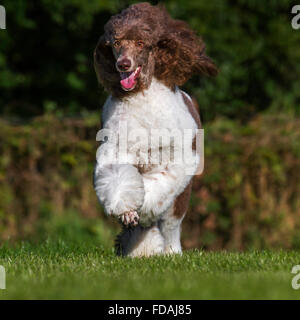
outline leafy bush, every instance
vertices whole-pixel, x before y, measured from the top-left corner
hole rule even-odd
[[[206,120],[210,120],[220,115],[247,120],[253,115],[264,110],[285,111],[299,114],[300,80],[298,76],[300,72],[300,32],[291,28],[291,1],[227,0],[196,1],[192,0],[169,0],[164,2],[172,16],[187,21],[206,41],[208,54],[213,57],[220,69],[220,75],[215,79],[200,79],[196,77],[186,85],[186,89],[196,97],[200,103],[202,116]],[[98,88],[93,68],[92,53],[98,38],[103,31],[103,26],[110,16],[137,1],[115,0],[92,0],[88,1],[68,0],[12,1],[4,0],[2,4],[7,8],[7,30],[0,30],[0,110],[3,115],[30,117],[41,114],[45,111],[58,110],[63,113],[72,114],[79,113],[86,109],[95,110],[103,103],[106,95],[103,90]]]
[[[300,176],[300,120],[284,115],[275,116],[261,116],[246,125],[241,125],[232,120],[220,119],[205,127],[205,168],[203,174],[195,179],[190,209],[184,222],[183,233],[183,243],[186,248],[201,247],[212,249],[228,248],[232,249],[280,247],[299,248]],[[72,224],[61,222],[71,215],[67,212],[78,212],[80,216],[90,219],[100,218],[115,231],[117,225],[110,219],[105,218],[96,198],[92,183],[92,174],[97,146],[95,139],[99,123],[98,116],[91,115],[81,120],[75,119],[61,119],[52,115],[45,115],[25,125],[11,125],[3,121],[0,125],[0,136],[5,137],[0,146],[0,238],[5,239],[23,238],[42,232],[48,232],[52,235],[52,222],[61,226],[59,233],[70,234],[71,239],[80,227],[75,219]],[[92,231],[88,223],[84,228],[84,237]],[[99,225],[100,234],[106,228],[94,222],[95,227]],[[105,239],[110,237],[103,235]]]
[[[190,212],[185,223],[186,230],[194,230],[196,236],[192,237],[186,232],[187,236],[186,241],[192,241],[190,246],[202,246],[214,249],[222,248],[235,249],[270,247],[299,247],[300,177],[300,119],[294,120],[285,115],[258,117],[246,126],[240,125],[233,121],[219,119],[205,128],[205,165],[204,174],[196,179],[195,183]]]

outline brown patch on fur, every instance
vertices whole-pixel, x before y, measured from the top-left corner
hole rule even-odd
[[[148,3],[139,3],[130,6],[119,14],[112,17],[104,27],[104,35],[101,36],[94,53],[94,64],[98,80],[104,87],[108,91],[113,95],[121,98],[143,90],[149,87],[153,75],[174,91],[175,86],[183,85],[193,74],[215,76],[218,72],[216,66],[212,61],[205,53],[205,44],[185,22],[172,19],[162,5],[153,6]],[[120,75],[115,66],[116,58],[120,53],[129,51],[133,62],[133,69],[140,65],[142,70],[136,86],[133,90],[127,92],[122,89],[120,83]],[[118,48],[114,46],[116,38],[118,41]],[[142,40],[143,46],[138,45]]]
[[[173,213],[175,217],[179,219],[179,218],[183,217],[186,212],[188,208],[192,189],[192,180],[185,189],[175,200],[174,205],[174,209]]]
[[[182,92],[182,95],[184,102],[188,108],[189,111],[197,125],[197,127],[200,129],[202,127],[199,113],[198,105],[195,99],[190,100],[186,94]]]
[[[139,165],[134,165],[138,170],[140,174],[144,174],[150,172],[152,170],[153,166],[150,164],[137,164]]]
[[[199,112],[198,105],[195,99],[190,100],[185,93],[182,92],[182,96],[185,103],[188,108],[189,111],[197,125],[198,129],[201,129],[202,126],[200,117]],[[196,148],[196,136],[193,140],[192,147],[193,150],[197,149]]]

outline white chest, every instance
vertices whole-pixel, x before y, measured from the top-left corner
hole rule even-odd
[[[152,83],[148,90],[137,94],[127,99],[121,100],[109,97],[106,102],[103,109],[103,127],[114,130],[118,130],[120,122],[126,122],[128,130],[143,129],[149,130],[154,129],[170,129],[174,128],[181,129],[196,129],[196,124],[183,100],[180,90],[177,88],[175,92],[172,91],[164,85],[155,79],[153,79]]]
[[[118,157],[123,158],[124,153],[119,151],[123,149],[126,154],[125,161],[134,164],[158,164],[169,163],[171,160],[171,155],[176,150],[182,150],[183,137],[185,133],[186,129],[191,129],[194,135],[197,129],[197,125],[184,102],[181,91],[177,88],[174,92],[156,80],[153,80],[149,89],[130,98],[121,100],[109,97],[104,106],[103,113],[103,128],[107,129],[117,137],[112,144],[116,146]],[[174,128],[176,132],[174,136]]]

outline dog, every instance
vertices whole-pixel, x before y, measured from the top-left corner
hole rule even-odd
[[[198,107],[188,94],[179,89],[193,74],[215,76],[218,71],[213,61],[206,55],[204,43],[185,22],[172,19],[163,6],[153,6],[147,3],[139,3],[131,6],[111,18],[104,27],[104,33],[100,38],[94,52],[94,65],[98,80],[110,95],[104,105],[102,115],[102,128],[110,132],[117,133],[117,139],[103,139],[97,153],[97,159],[94,172],[94,186],[98,199],[103,206],[106,214],[117,217],[123,225],[123,229],[116,242],[116,251],[118,255],[135,257],[148,256],[160,254],[181,254],[182,250],[180,241],[181,223],[187,211],[192,187],[192,180],[199,166],[200,158],[194,144],[188,163],[174,163],[174,153],[183,146],[173,137],[166,142],[161,141],[155,146],[149,145],[149,139],[136,140],[136,132],[149,133],[154,129],[160,129],[167,133],[175,129],[180,132],[189,129],[193,131],[193,142],[195,142],[197,129],[201,128]],[[125,136],[127,140],[126,153],[126,161],[115,161],[111,158],[120,156],[119,143]],[[126,124],[126,134],[120,128],[121,122]],[[154,136],[151,132],[151,143]]]

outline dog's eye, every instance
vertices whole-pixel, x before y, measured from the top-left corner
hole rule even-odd
[[[140,41],[137,41],[137,45],[141,48],[145,47],[144,46],[144,42],[142,40],[138,40]]]
[[[120,41],[119,40],[115,40],[113,44],[115,48],[116,47],[119,47],[120,45]]]

